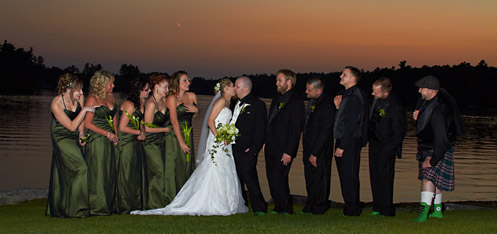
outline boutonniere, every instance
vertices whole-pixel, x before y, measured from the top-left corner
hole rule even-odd
[[[285,103],[284,102],[280,102],[278,106],[278,109],[280,109],[284,107],[285,105]]]
[[[244,111],[245,113],[245,108],[251,106],[251,104],[245,103],[247,104],[243,104],[241,109],[240,113],[241,115]]]
[[[386,114],[385,109],[379,109],[379,116],[383,118],[384,116],[385,118]]]
[[[314,111],[316,107],[315,105],[311,105],[310,107],[311,109],[311,113],[314,112]]]

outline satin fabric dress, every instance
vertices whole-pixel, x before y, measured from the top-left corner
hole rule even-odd
[[[108,138],[93,131],[89,130],[90,137],[86,147],[86,159],[88,167],[88,180],[89,188],[90,210],[90,215],[110,215],[114,212],[115,204],[116,176],[116,156],[117,152],[116,148]],[[117,106],[115,103],[113,111],[104,105],[96,108],[94,114],[93,123],[100,128],[113,133],[114,132],[110,125],[107,121],[105,116],[113,118],[117,111]],[[114,128],[118,128],[117,123],[113,123]]]
[[[210,131],[206,143],[207,148],[202,160],[199,165],[171,203],[164,208],[142,211],[132,211],[131,214],[146,215],[230,215],[238,213],[245,213],[249,211],[245,203],[242,195],[240,183],[238,178],[234,161],[231,145],[221,145],[211,156],[211,151],[214,147],[215,136]],[[220,123],[225,124],[229,122],[231,118],[231,111],[227,108],[223,108],[216,118],[216,126]]]
[[[88,189],[87,178],[87,166],[85,160],[78,142],[78,131],[73,132],[64,127],[52,114],[53,118],[51,128],[51,135],[53,147],[53,152],[50,176],[48,200],[46,210],[46,215],[54,217],[89,217],[89,211]],[[64,109],[65,114],[73,121],[81,111],[81,107],[79,103],[75,112]]]
[[[165,187],[166,191],[166,204],[169,204],[173,200],[177,193],[183,186],[193,172],[195,168],[194,143],[193,142],[193,128],[190,135],[190,150],[189,161],[187,161],[187,157],[181,148],[173,130],[172,132],[166,133],[165,140],[166,149],[165,158],[165,177],[166,183]],[[194,113],[187,112],[183,102],[176,109],[178,122],[183,139],[184,139],[184,129],[192,127],[192,118]],[[174,127],[169,126],[172,131]]]
[[[144,151],[143,180],[143,198],[144,203],[143,209],[152,209],[166,206],[165,187],[165,176],[164,172],[165,168],[164,159],[165,150],[164,137],[164,133],[147,133],[146,137],[143,143]],[[165,113],[158,111],[155,112],[152,124],[154,124],[162,128],[168,124],[169,120],[169,115],[167,107]]]
[[[132,210],[142,209],[142,177],[143,147],[140,141],[137,140],[137,135],[130,134],[120,131],[118,132],[119,142],[117,148],[119,153],[117,155],[117,171],[116,194],[116,202],[115,213],[124,214],[128,213]],[[131,115],[136,117],[139,121],[143,120],[143,115],[139,110],[135,110]],[[135,130],[135,127],[130,120],[127,126]],[[120,111],[118,117],[122,116],[123,111]]]

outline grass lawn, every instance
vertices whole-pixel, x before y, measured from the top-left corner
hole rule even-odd
[[[371,210],[366,208],[360,217],[338,217],[342,210],[335,208],[330,209],[325,215],[293,215],[287,216],[270,214],[260,217],[255,216],[251,213],[234,215],[225,217],[221,216],[208,217],[176,216],[150,216],[116,215],[101,217],[93,217],[81,219],[67,218],[51,218],[44,215],[46,199],[40,199],[13,205],[6,205],[0,206],[0,233],[153,233],[431,233],[497,233],[497,210],[456,210],[446,211],[443,219],[430,219],[424,223],[417,223],[410,221],[417,216],[417,212],[407,209],[397,209],[397,217],[386,217],[368,216]],[[302,210],[302,205],[295,205],[295,211]]]

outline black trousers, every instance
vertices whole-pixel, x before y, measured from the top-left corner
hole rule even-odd
[[[343,200],[344,198],[345,206],[343,212],[344,215],[351,216],[359,216],[362,210],[362,206],[360,200],[360,183],[359,178],[360,156],[362,141],[361,139],[353,139],[344,150],[342,157],[335,157],[335,159],[339,176]],[[340,140],[337,138],[337,145]]]
[[[395,216],[395,208],[393,204],[393,192],[395,169],[395,163],[396,159],[395,152],[395,147],[391,144],[379,142],[380,141],[371,140],[369,144],[369,160],[370,178],[373,201],[373,211],[380,212],[381,215],[388,216]]]
[[[270,193],[275,204],[274,211],[280,213],[287,213],[292,214],[293,210],[292,197],[291,199],[288,180],[288,176],[293,160],[286,166],[282,163],[281,159],[282,155],[278,155],[277,150],[271,150],[266,143],[265,161],[266,159],[266,173],[270,190]]]
[[[233,152],[237,172],[241,185],[243,198],[245,199],[246,205],[249,200],[254,212],[266,212],[266,203],[263,196],[261,191],[256,167],[257,163],[257,155],[252,154],[243,152],[241,153],[237,152]],[[248,190],[248,197],[247,195],[247,191]],[[247,190],[246,191],[245,186],[246,186]]]
[[[324,155],[318,158],[317,159],[317,167],[315,167],[309,162],[309,158],[310,154],[303,157],[304,169],[305,181],[306,183],[307,197],[305,205],[302,211],[306,213],[320,214],[324,214],[328,209],[330,204],[329,200],[331,181],[331,173],[332,155]]]

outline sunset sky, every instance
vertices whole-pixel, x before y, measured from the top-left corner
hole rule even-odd
[[[144,72],[159,71],[171,73],[177,70],[186,70],[193,76],[213,78],[259,73],[273,73],[282,68],[288,68],[298,72],[329,72],[338,71],[346,65],[353,65],[366,70],[382,67],[398,66],[400,60],[406,60],[410,66],[457,64],[465,61],[475,65],[483,58],[490,66],[497,66],[497,0],[443,0],[435,1],[419,0],[415,1],[385,0],[368,1],[354,0],[341,1],[331,0],[284,1],[268,0],[243,1],[239,0],[184,0],[176,1],[154,0],[84,0],[0,0],[0,39],[24,48],[33,47],[35,54],[44,57],[46,65],[64,68],[72,64],[82,69],[85,63],[101,64],[106,69],[116,74],[123,63],[136,65]]]

